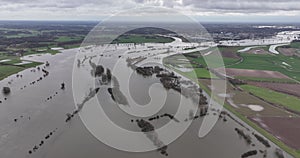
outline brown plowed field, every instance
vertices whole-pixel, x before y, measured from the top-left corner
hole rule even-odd
[[[258,70],[241,69],[230,68],[226,68],[226,71],[227,75],[232,76],[242,76],[249,77],[266,78],[276,78],[285,79],[289,79],[289,77],[279,72],[274,71]]]
[[[223,58],[224,57],[237,59],[239,59],[241,58],[237,55],[238,54],[233,51],[234,50],[229,49],[225,49],[220,51]]]
[[[300,56],[299,52],[298,54],[297,51],[297,49],[293,48],[278,48],[278,51],[282,54],[286,56],[291,56],[295,55]]]
[[[290,117],[252,117],[254,118],[249,118],[263,128],[271,133],[286,144],[291,147],[298,150],[300,149],[300,118],[298,117],[288,118]]]

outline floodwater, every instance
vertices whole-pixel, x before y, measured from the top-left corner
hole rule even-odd
[[[167,157],[155,151],[138,153],[134,153],[117,150],[106,145],[94,137],[87,129],[80,118],[85,119],[87,114],[86,111],[93,107],[85,106],[80,114],[75,116],[70,122],[65,123],[66,113],[72,112],[75,108],[72,90],[72,75],[74,59],[78,49],[73,49],[69,50],[64,50],[63,53],[52,55],[47,54],[39,56],[33,55],[23,59],[37,61],[49,61],[50,66],[45,68],[50,74],[42,80],[34,84],[29,84],[44,74],[40,71],[33,72],[29,69],[19,73],[23,78],[18,78],[13,75],[1,81],[0,86],[9,86],[12,91],[5,101],[5,95],[0,95],[1,104],[0,105],[0,158],[80,158],[84,157],[93,158],[103,157],[104,158],[119,157],[126,158],[143,157],[148,158]],[[244,153],[250,150],[265,150],[266,148],[253,137],[252,139],[255,146],[248,145],[245,140],[238,135],[234,130],[235,127],[243,129],[248,134],[252,134],[253,128],[248,131],[237,123],[229,118],[227,122],[219,120],[210,133],[203,138],[198,138],[198,132],[202,121],[202,117],[193,121],[191,125],[184,134],[168,146],[167,152],[171,158],[193,157],[226,158],[238,158]],[[138,130],[137,124],[130,121],[135,118],[122,110],[126,109],[130,111],[131,106],[125,107],[121,105],[116,105],[107,93],[106,89],[101,88],[97,97],[105,107],[105,111],[115,123],[123,128],[134,130]],[[147,95],[149,86],[159,81],[154,77],[145,78],[134,73],[131,76],[133,87],[138,87],[138,89],[132,89],[130,93],[137,97],[132,99],[141,104],[147,104],[150,99]],[[152,89],[155,93],[162,94],[167,93],[168,97],[166,102],[166,106],[158,111],[158,114],[169,113],[173,113],[177,109],[176,103],[181,95],[173,90],[166,92],[161,85],[155,84]],[[104,58],[102,64],[108,67],[110,62],[116,59],[119,54],[117,52]],[[152,123],[154,126],[159,128],[169,121],[168,119],[162,119]],[[274,156],[275,145],[271,143],[272,147],[268,149],[268,157],[273,158]],[[44,144],[31,154],[28,153],[34,146],[39,144],[43,140]],[[130,68],[124,65],[120,72],[132,72]],[[121,85],[121,90],[128,98],[128,95],[122,87],[122,75],[118,79]],[[117,136],[114,139],[122,141],[130,141],[130,138],[121,138]],[[67,85],[65,90],[60,90],[60,84],[63,82]],[[184,112],[180,116],[180,123],[184,122],[182,119],[188,114]],[[88,60],[85,65],[78,69],[88,70]],[[53,135],[47,140],[45,138],[51,131],[55,131]],[[263,157],[260,153],[254,157]],[[126,64],[124,61],[119,64]],[[52,99],[47,100],[51,95]],[[102,120],[97,120],[100,124]],[[115,131],[111,131],[113,136]],[[150,143],[141,141],[140,143]],[[10,86],[7,82],[11,82]],[[16,123],[13,119],[17,119]],[[101,130],[101,126],[97,129]]]

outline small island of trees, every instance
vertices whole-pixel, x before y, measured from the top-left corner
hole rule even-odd
[[[2,91],[4,95],[9,95],[11,93],[11,89],[8,87],[3,87]]]

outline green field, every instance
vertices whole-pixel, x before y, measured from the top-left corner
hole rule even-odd
[[[290,45],[291,49],[292,48],[300,49],[300,42],[298,41],[294,42],[293,41]]]
[[[282,55],[262,54],[258,54],[240,53],[239,55],[244,59],[239,63],[240,59],[225,57],[223,57],[223,60],[225,67],[230,68],[246,69],[259,70],[264,70],[277,71],[282,73],[286,75],[295,80],[300,81],[300,57],[290,57]],[[213,68],[221,67],[224,65],[220,62],[220,58],[214,53],[208,55],[204,57],[197,57],[200,53],[195,52],[185,56],[186,58],[193,62],[199,63],[205,67],[207,67],[207,60],[210,64],[210,67]],[[232,53],[236,53],[236,51],[244,47],[220,47],[219,50],[224,53],[232,51]],[[280,81],[276,79],[273,79],[269,81]],[[262,80],[260,79],[256,79],[252,78],[251,80]],[[269,47],[262,47],[267,49]],[[263,81],[269,80],[268,78]],[[284,63],[289,65],[282,64]],[[191,57],[194,55],[195,57]]]
[[[243,62],[233,65],[229,66],[228,68],[248,69],[259,70],[264,70],[277,71],[282,73],[298,81],[300,81],[300,58],[298,57],[289,57],[282,55],[272,55],[266,54],[262,55],[256,54],[249,54],[243,53],[240,55],[244,58]],[[282,63],[284,62],[290,65],[291,66],[287,66]]]
[[[83,40],[83,37],[76,36],[76,37],[62,36],[59,37],[54,41],[59,42],[67,42],[72,41]]]
[[[244,53],[240,53],[241,57],[243,57],[243,63],[239,59],[224,57],[224,64],[228,67],[244,69],[265,70],[278,71],[290,77],[300,79],[300,65],[299,58],[288,57],[281,55],[260,55]],[[294,157],[300,158],[300,152],[291,148],[278,139],[267,131],[248,119],[247,117],[240,113],[232,106],[225,102],[224,107],[260,133],[276,144],[282,149],[289,153]],[[298,98],[266,89],[260,90],[254,89],[258,94],[253,94],[261,97],[265,97],[264,99],[270,102],[274,102],[281,105],[282,104],[287,107],[298,111],[300,110],[300,106],[296,103],[300,103],[300,101]],[[242,79],[257,81],[274,82],[284,82],[293,83],[297,81],[284,79],[267,78],[263,78],[239,77]],[[204,83],[200,83],[191,72],[182,72],[178,70],[174,70],[185,76],[198,83],[203,90],[209,94],[210,94],[210,89]],[[184,56],[194,65],[200,64],[206,67],[207,65],[203,57],[196,56],[200,53],[195,52],[194,56]],[[207,72],[203,72],[203,68],[201,69],[194,68],[197,74],[198,70],[198,77],[210,77]],[[217,63],[212,63],[214,67],[218,67],[223,64],[218,64],[216,58],[212,55],[208,55],[209,61],[214,61]],[[181,57],[176,56],[169,60],[164,60],[164,64],[169,63],[174,63],[170,60],[174,59],[176,64],[182,65],[182,63],[176,60],[176,59]],[[235,54],[237,50],[242,49],[242,48],[224,48],[220,48],[224,51],[232,50]],[[286,62],[286,63],[291,65],[291,69],[283,65],[282,62]],[[244,85],[243,89],[244,88],[249,85]],[[264,49],[268,49],[268,47],[264,47]]]
[[[205,54],[211,51],[213,52],[205,56],[201,56],[199,51],[198,53],[198,51],[183,55],[188,59],[191,61],[198,63],[206,67],[207,67],[209,62],[209,68],[215,68],[222,67],[228,65],[232,65],[240,61],[237,51],[244,48],[245,47],[233,47],[219,46],[218,48],[214,47],[215,48],[210,48],[205,50],[201,50],[201,54]]]
[[[9,35],[4,35],[5,38],[17,38],[30,37],[34,37],[40,35],[40,32],[38,31],[27,29],[29,30],[25,29],[14,29],[0,28],[1,31],[24,31],[23,33],[19,32],[21,33],[17,33],[12,35],[11,34]]]
[[[237,53],[237,51],[245,48],[245,46],[218,46],[219,53],[220,52],[225,52],[223,53],[228,52]]]
[[[282,149],[290,154],[294,157],[296,158],[300,158],[300,151],[292,149],[267,131],[256,124],[248,119],[249,118],[245,116],[240,113],[233,107],[227,103],[225,101],[224,107],[229,111],[239,118],[247,124],[253,128],[258,132],[280,147]],[[190,78],[189,76],[185,76],[187,77],[199,84],[202,89],[208,94],[210,95],[211,93],[209,88],[204,83],[198,82],[199,81],[194,78]],[[178,72],[183,75],[185,75],[181,72]]]
[[[66,49],[71,48],[79,47],[81,44],[84,38],[88,33],[97,23],[80,23],[75,22],[69,23],[50,23],[45,25],[38,22],[18,22],[16,23],[12,22],[7,23],[3,23],[0,28],[0,35],[1,33],[0,44],[1,49],[0,56],[0,61],[8,59],[10,61],[2,62],[0,64],[0,80],[10,75],[14,74],[23,70],[27,68],[33,67],[43,63],[37,63],[35,62],[27,64],[21,65],[14,65],[21,62],[19,55],[43,54],[46,53],[55,54],[61,52],[56,50],[51,50],[51,48],[56,47],[61,47]]]
[[[263,88],[258,87],[249,85],[242,85],[241,88],[249,92],[250,92],[256,96],[257,96],[266,100],[266,101],[281,105],[282,106],[286,107],[286,108],[300,112],[300,99],[296,97],[292,96],[282,93],[277,92]]]
[[[63,46],[64,49],[68,49],[79,48],[80,46],[80,44],[76,44],[72,45],[67,45]]]
[[[27,51],[24,55],[39,54],[48,53],[54,55],[58,53],[60,53],[60,51],[56,50],[52,50],[48,48],[45,49],[47,50],[40,52],[39,52],[35,49],[31,49]]]
[[[1,80],[11,75],[19,72],[25,69],[22,69],[24,68],[13,66],[2,66],[1,64],[0,69],[0,80]]]
[[[213,57],[213,55],[209,55],[205,57],[193,58],[188,57],[189,60],[196,62],[204,66],[205,67],[209,66],[208,65],[207,63],[209,62],[210,66],[210,68],[216,68],[221,67],[225,65],[230,65],[235,63],[239,61],[239,59],[236,59],[223,57],[223,63],[220,62],[222,59],[218,57]]]
[[[199,62],[189,60],[189,57],[185,57],[184,55],[173,55],[163,59],[163,63],[177,72],[181,74],[190,78],[191,78],[200,79],[198,78],[204,79],[217,78],[219,78],[212,74],[214,76],[212,76],[207,68],[201,67]],[[192,68],[192,71],[184,72],[179,69],[182,68]],[[202,63],[201,64],[203,67]],[[196,63],[198,64],[195,64]]]
[[[207,63],[209,63],[210,68],[215,68],[222,67],[227,65],[231,65],[236,63],[241,59],[239,59],[224,57],[223,58],[219,56],[214,53],[213,53],[204,57],[202,56],[194,58],[196,57],[187,56],[186,54],[186,58],[192,62],[195,62],[200,64],[204,66],[205,67],[209,66],[208,65]],[[198,52],[190,53],[190,55],[192,55],[194,54],[199,56],[199,54]]]
[[[1,80],[11,75],[15,74],[28,68],[34,67],[39,65],[42,63],[38,63],[34,62],[35,63],[26,64],[21,66],[5,65],[0,65],[0,80]]]
[[[205,68],[194,68],[194,71],[186,72],[181,72],[182,75],[183,73],[183,75],[188,77],[189,78],[200,78],[204,79],[202,78],[208,79],[213,78],[217,78],[213,73],[212,76],[211,76],[209,71]]]
[[[5,54],[1,54],[0,57],[0,62],[2,60],[6,60],[6,59],[11,60],[3,63],[5,64],[14,64],[22,62],[21,61],[19,57],[15,56],[9,56]]]
[[[1,80],[11,75],[19,72],[24,70],[28,68],[34,67],[39,65],[43,63],[35,62],[34,62],[22,65],[13,65],[19,63],[21,63],[22,62],[19,57],[13,56],[9,56],[1,54],[0,57],[0,61],[3,60],[9,59],[10,61],[0,63],[0,80]]]
[[[300,151],[295,150],[291,148],[275,137],[264,129],[259,126],[253,122],[248,119],[247,117],[236,111],[236,109],[227,103],[225,101],[224,107],[247,124],[253,128],[261,134],[270,140],[277,145],[282,149],[292,155],[293,157],[300,158]],[[211,92],[209,88],[204,83],[198,82],[198,80],[193,77],[192,78],[189,76],[185,76],[189,78],[200,85],[200,86],[207,94],[211,95]],[[180,74],[184,75],[180,70],[179,72]],[[178,70],[176,71],[178,72]]]
[[[289,79],[277,78],[263,78],[257,77],[241,76],[235,76],[235,78],[247,81],[251,81],[264,82],[269,82],[284,83],[298,83],[294,80]]]

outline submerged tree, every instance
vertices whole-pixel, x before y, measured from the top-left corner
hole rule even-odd
[[[2,90],[5,95],[11,94],[10,93],[11,91],[9,87],[3,87],[3,90]]]
[[[107,68],[106,74],[107,76],[108,81],[110,82],[112,78],[112,75],[110,69]]]
[[[80,67],[81,63],[80,59],[78,59],[77,62],[77,67]]]
[[[65,83],[61,83],[61,89],[64,90],[65,88]]]
[[[95,71],[95,76],[100,76],[104,73],[104,69],[102,65],[97,65]]]

